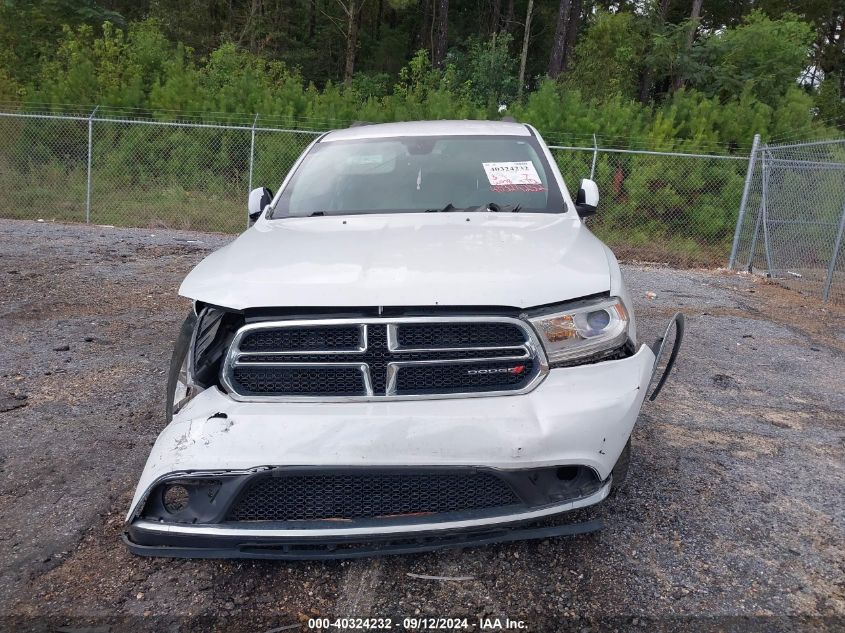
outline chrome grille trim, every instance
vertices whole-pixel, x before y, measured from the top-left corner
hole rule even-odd
[[[264,321],[245,325],[236,332],[221,368],[221,383],[231,398],[240,402],[340,402],[410,400],[482,397],[523,394],[535,389],[548,373],[548,363],[539,339],[528,323],[516,317],[494,316],[444,316],[438,317],[351,318],[302,319]],[[425,365],[450,365],[476,363],[517,361],[530,359],[537,364],[537,371],[531,380],[519,389],[421,394],[396,394],[396,387],[399,370],[402,366]],[[253,367],[258,366],[276,367],[305,366],[332,367],[358,366],[362,373],[367,395],[246,395],[239,393],[235,386],[233,375],[235,367]],[[399,347],[397,333],[399,325],[420,323],[504,323],[518,326],[525,335],[525,343],[518,345],[477,346],[436,348]],[[247,334],[265,329],[275,329],[291,327],[313,327],[354,324],[360,325],[362,346],[358,349],[324,351],[306,350],[275,352],[240,351],[239,344]],[[414,353],[425,352],[440,353],[494,350],[521,350],[522,354],[511,356],[493,356],[478,358],[448,358],[420,360],[395,360],[387,363],[386,390],[382,393],[375,393],[369,366],[366,362],[286,362],[283,357],[292,355],[347,354],[368,351],[368,325],[387,326],[388,351],[400,353]],[[240,361],[241,356],[279,356],[279,362],[256,362]]]
[[[232,371],[237,367],[323,367],[327,366],[334,367],[353,367],[358,369],[361,374],[366,393],[369,395],[373,395],[372,381],[370,375],[369,367],[366,363],[354,362],[339,362],[327,363],[305,362],[286,362],[282,363],[256,362],[236,362],[232,366]],[[256,395],[245,398],[249,400],[255,399],[266,400],[271,396],[264,396]],[[296,396],[299,398],[316,399],[320,399],[320,396]]]

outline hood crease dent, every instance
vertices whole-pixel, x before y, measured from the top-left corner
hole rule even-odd
[[[236,310],[265,307],[460,306],[506,306],[527,308],[609,291],[611,270],[601,242],[572,214],[456,213],[377,214],[291,218],[260,222],[226,246],[206,257],[184,280],[178,293],[188,298]]]

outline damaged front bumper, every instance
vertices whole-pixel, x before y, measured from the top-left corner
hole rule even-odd
[[[343,558],[425,551],[444,548],[587,533],[601,529],[601,522],[597,520],[572,524],[537,526],[537,522],[565,512],[597,503],[606,497],[610,489],[609,479],[589,495],[576,500],[523,511],[512,509],[509,514],[479,511],[455,512],[434,521],[429,516],[379,518],[349,521],[295,521],[280,523],[258,523],[240,522],[209,524],[168,523],[143,519],[130,524],[124,538],[131,551],[139,555],[202,558],[269,558],[292,559]]]
[[[598,522],[537,527],[539,521],[602,501],[610,491],[612,470],[627,442],[654,373],[655,353],[645,344],[630,358],[551,370],[545,380],[530,393],[502,397],[384,402],[290,403],[238,403],[213,387],[194,398],[159,436],[141,478],[127,518],[125,540],[133,552],[143,555],[187,557],[334,558],[414,551],[589,532],[601,527]],[[398,516],[376,515],[354,520],[278,515],[259,517],[233,514],[233,508],[255,477],[285,477],[304,470],[315,473],[432,472],[484,472],[504,480],[518,497],[512,502],[467,510],[447,508],[447,512],[421,515],[407,511]],[[195,493],[187,508],[170,513],[162,504],[164,486],[179,481],[215,481],[216,492]]]

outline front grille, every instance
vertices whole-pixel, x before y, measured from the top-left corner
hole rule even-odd
[[[328,366],[324,367],[310,366],[295,366],[243,365],[234,368],[234,379],[250,394],[264,394],[287,393],[299,395],[354,395],[362,393],[365,388],[362,371],[354,366]]]
[[[438,393],[451,393],[457,391],[485,391],[498,390],[511,386],[519,386],[525,381],[525,377],[533,374],[533,361],[526,361],[451,365],[444,367],[440,366],[422,365],[404,367],[398,372],[397,389],[399,393],[415,394]]]
[[[357,325],[342,326],[308,327],[295,327],[254,331],[244,336],[240,343],[240,350],[247,352],[335,351],[354,351],[362,348],[361,327]]]
[[[228,521],[279,521],[343,519],[359,519],[419,514],[437,514],[468,510],[496,508],[519,503],[519,499],[507,483],[491,473],[467,471],[463,472],[437,472],[403,473],[392,472],[319,474],[286,474],[279,476],[264,476],[254,479],[239,496],[226,516]]]
[[[333,398],[426,397],[442,395],[520,392],[533,384],[543,370],[534,341],[527,325],[516,319],[478,317],[474,318],[446,318],[434,321],[417,319],[381,320],[373,319],[350,323],[333,321],[262,322],[245,326],[236,335],[223,369],[224,385],[236,395],[248,398]]]
[[[397,338],[400,348],[415,348],[419,349],[461,347],[491,347],[511,345],[520,345],[526,342],[525,331],[519,326],[509,323],[417,323],[407,324],[398,329],[398,334]]]

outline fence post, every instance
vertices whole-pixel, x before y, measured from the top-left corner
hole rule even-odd
[[[823,301],[829,301],[830,291],[832,284],[835,268],[843,238],[843,233],[845,230],[845,205],[844,203],[840,219],[837,236],[835,241],[823,291]]]
[[[590,180],[594,180],[594,174],[596,165],[598,148],[597,147],[597,142],[595,132],[593,135],[593,156],[590,175]]]
[[[90,223],[92,186],[92,151],[93,129],[93,119],[99,107],[98,104],[91,113],[88,119],[87,173],[86,196],[86,223]]]
[[[259,114],[255,113],[253,124],[251,130],[250,156],[249,163],[248,187],[247,196],[252,190],[253,175],[254,165],[254,152],[256,127]],[[247,217],[247,229],[250,225],[249,215]]]
[[[756,164],[756,158],[760,140],[760,134],[755,134],[752,145],[747,173],[736,226],[731,253],[729,258],[728,269],[732,270],[734,266],[737,254],[741,232],[743,222],[748,198]]]
[[[255,113],[255,115],[251,131],[251,139],[250,152],[249,167],[248,188],[248,192],[252,191],[253,172],[254,166],[254,155],[255,137],[257,121],[259,115]]]
[[[761,175],[762,179],[761,194],[761,201],[749,250],[748,262],[746,267],[749,273],[752,271],[753,260],[760,227],[766,207],[767,201],[766,197],[768,192],[768,167],[766,162],[765,147],[761,150],[762,154],[762,160]]]
[[[767,145],[764,151],[768,154],[769,161],[766,172],[766,176],[763,182],[764,194],[764,201],[762,217],[763,226],[764,252],[766,258],[767,276],[773,277],[777,271],[772,264],[769,234],[769,219],[768,215],[769,187],[771,172],[774,165],[774,159]]]

